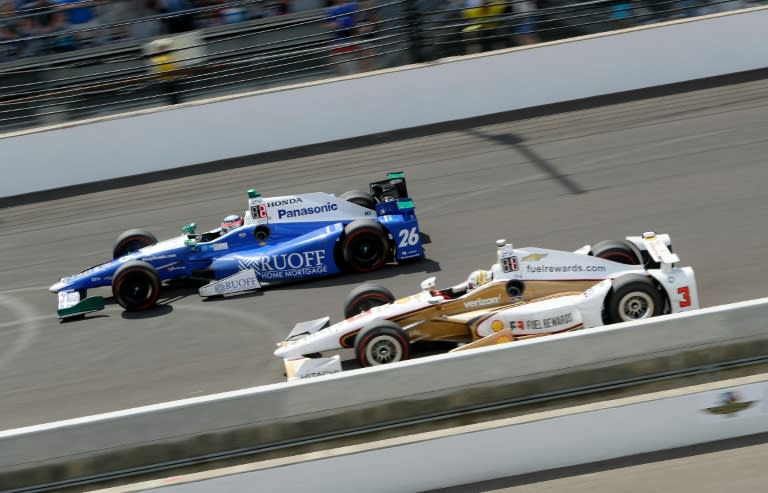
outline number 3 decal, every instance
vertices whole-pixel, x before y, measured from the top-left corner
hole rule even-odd
[[[414,228],[400,230],[398,234],[399,239],[398,248],[403,248],[416,245],[419,241],[419,235],[416,227],[412,227]]]
[[[678,288],[677,293],[682,296],[682,300],[679,301],[679,307],[682,308],[689,307],[691,304],[690,291],[688,285],[683,287]]]

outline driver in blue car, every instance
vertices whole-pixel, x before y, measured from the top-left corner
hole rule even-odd
[[[244,224],[244,220],[243,217],[236,214],[232,214],[225,217],[222,222],[220,226],[220,235],[224,235],[230,231],[234,229],[238,228]]]

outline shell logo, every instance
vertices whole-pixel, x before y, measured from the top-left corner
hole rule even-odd
[[[404,304],[409,302],[412,298],[412,296],[406,296],[408,297],[401,298],[397,300],[396,299],[396,304]]]
[[[504,323],[500,320],[493,320],[491,324],[491,328],[494,332],[498,332],[504,329],[505,327]]]
[[[508,336],[501,336],[496,339],[496,344],[500,344],[512,342],[512,339]]]

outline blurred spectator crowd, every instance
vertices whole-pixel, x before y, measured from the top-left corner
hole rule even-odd
[[[460,8],[463,21],[462,36],[466,54],[499,49],[507,47],[539,43],[550,32],[560,29],[568,29],[569,23],[574,29],[574,34],[589,34],[606,30],[603,26],[613,30],[677,19],[705,15],[747,7],[752,3],[762,3],[754,0],[607,0],[603,1],[545,0],[453,0],[453,4]],[[541,14],[546,8],[550,14],[543,20]],[[590,24],[598,26],[594,31],[589,28]]]
[[[350,51],[362,52],[363,71],[375,68],[372,46],[381,20],[369,1],[335,0],[0,0],[0,61],[64,52],[121,41],[142,39],[260,18],[287,14],[293,11],[327,7],[326,24],[334,33],[333,54],[341,59]],[[515,45],[533,44],[541,41],[541,10],[547,8],[589,4],[603,9],[614,29],[675,18],[699,15],[738,8],[752,0],[614,0],[582,2],[571,0],[437,0],[442,3],[440,12],[450,12],[451,17],[460,17],[460,32],[467,54]],[[410,0],[417,3],[430,0]],[[579,18],[580,23],[589,22]]]
[[[268,3],[262,1],[232,0],[0,0],[0,59],[6,60],[21,57],[35,56],[63,52],[125,40],[138,40],[166,34],[173,34],[218,25],[234,23],[252,19],[286,14],[291,12],[290,0],[274,0]]]

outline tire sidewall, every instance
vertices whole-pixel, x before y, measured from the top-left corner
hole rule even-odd
[[[622,240],[605,240],[593,246],[592,251],[593,256],[614,262],[630,265],[642,265],[642,255],[635,245],[628,241]],[[605,258],[609,256],[617,256],[626,261],[616,260],[609,258]]]
[[[410,343],[406,334],[395,322],[379,321],[368,325],[361,330],[356,337],[354,345],[357,360],[361,367],[377,366],[407,360],[410,356]],[[369,360],[369,351],[373,349],[377,342],[382,342],[388,340],[398,347],[399,358],[383,363]]]
[[[349,318],[369,310],[375,306],[380,306],[385,305],[394,301],[394,297],[390,293],[372,288],[370,290],[361,292],[349,299],[345,305],[344,312],[345,318]],[[368,301],[381,302],[362,310],[359,306]]]
[[[116,241],[113,250],[113,259],[116,259],[132,252],[124,251],[126,246],[127,245],[132,242],[140,242],[144,247],[156,244],[158,241],[156,237],[150,233],[143,230],[135,229],[126,231],[119,236]]]
[[[386,263],[389,252],[389,243],[385,232],[382,226],[377,223],[369,221],[362,223],[355,221],[346,227],[341,249],[342,256],[345,266],[354,271],[362,273],[373,271],[381,267]],[[373,261],[360,261],[355,258],[356,252],[353,251],[358,241],[366,241],[367,236],[367,242],[375,246],[379,250]]]
[[[628,321],[641,320],[658,316],[663,314],[665,305],[664,297],[654,283],[646,277],[638,275],[623,276],[616,280],[613,288],[606,301],[607,323],[618,323]],[[624,312],[624,306],[631,298],[633,294],[646,301],[650,301],[654,304],[653,309],[650,314],[638,319],[631,319],[625,320],[622,315]]]
[[[113,278],[112,289],[114,297],[118,304],[128,311],[142,311],[150,308],[155,305],[159,297],[160,284],[159,277],[153,267],[149,264],[145,262],[129,262],[118,269]],[[150,290],[149,294],[142,303],[133,303],[123,297],[119,292],[128,278],[137,274],[143,275],[145,284]]]
[[[358,190],[351,190],[346,192],[339,196],[340,199],[344,200],[367,209],[374,210],[376,205],[376,201],[370,193],[365,192]]]

